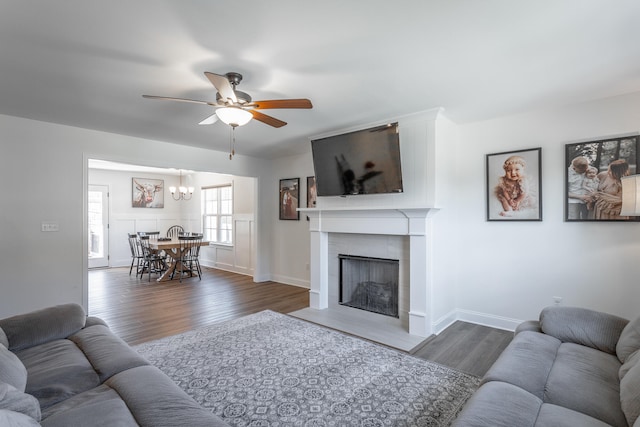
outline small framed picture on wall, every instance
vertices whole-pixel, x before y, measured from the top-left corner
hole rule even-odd
[[[137,208],[164,208],[164,180],[159,179],[139,178],[132,178],[132,207]]]
[[[541,177],[541,147],[523,150],[513,151],[490,154],[486,155],[486,177],[487,221],[542,221]]]
[[[307,179],[307,203],[306,208],[316,208],[317,194],[315,176],[308,176]]]
[[[640,217],[620,215],[622,203],[622,190],[621,177],[637,174],[639,161],[638,136],[623,137],[597,140],[566,145],[565,166],[565,221],[639,221]]]
[[[296,210],[299,206],[299,190],[300,178],[291,178],[287,179],[281,179],[279,182],[279,220],[299,220],[299,211]]]

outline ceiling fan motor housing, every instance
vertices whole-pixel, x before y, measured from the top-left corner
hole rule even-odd
[[[234,90],[237,99],[239,104],[243,105],[249,103],[253,100],[252,99],[250,95],[244,92],[238,90]],[[224,103],[221,96],[219,92],[217,92],[216,95],[216,101]]]

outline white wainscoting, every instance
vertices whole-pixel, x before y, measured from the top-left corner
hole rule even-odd
[[[254,272],[255,219],[253,214],[236,214],[233,218],[233,240],[234,244],[232,246],[222,245],[212,245],[208,247],[204,247],[201,251],[200,261],[202,265],[225,270],[241,274],[253,276]]]

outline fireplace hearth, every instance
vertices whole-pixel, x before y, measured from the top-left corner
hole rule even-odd
[[[397,318],[399,317],[398,301],[399,289],[399,260],[347,255],[340,254],[338,257],[340,261],[340,281],[339,304],[350,307]]]

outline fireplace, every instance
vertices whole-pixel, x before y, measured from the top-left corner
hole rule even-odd
[[[340,281],[339,304],[342,305],[388,316],[399,318],[398,306],[399,284],[399,260],[357,256],[340,254]]]
[[[428,217],[438,210],[434,208],[373,208],[300,209],[310,217],[311,262],[310,267],[310,308],[316,310],[333,309],[333,303],[338,308],[362,313],[366,325],[373,331],[377,329],[375,325],[396,325],[415,337],[428,337],[432,332],[431,305],[431,273],[432,253],[431,249]],[[400,260],[400,268],[398,306],[398,318],[356,309],[339,304],[339,254],[357,254],[361,256],[383,258]],[[384,282],[384,280],[372,280],[368,281]]]

